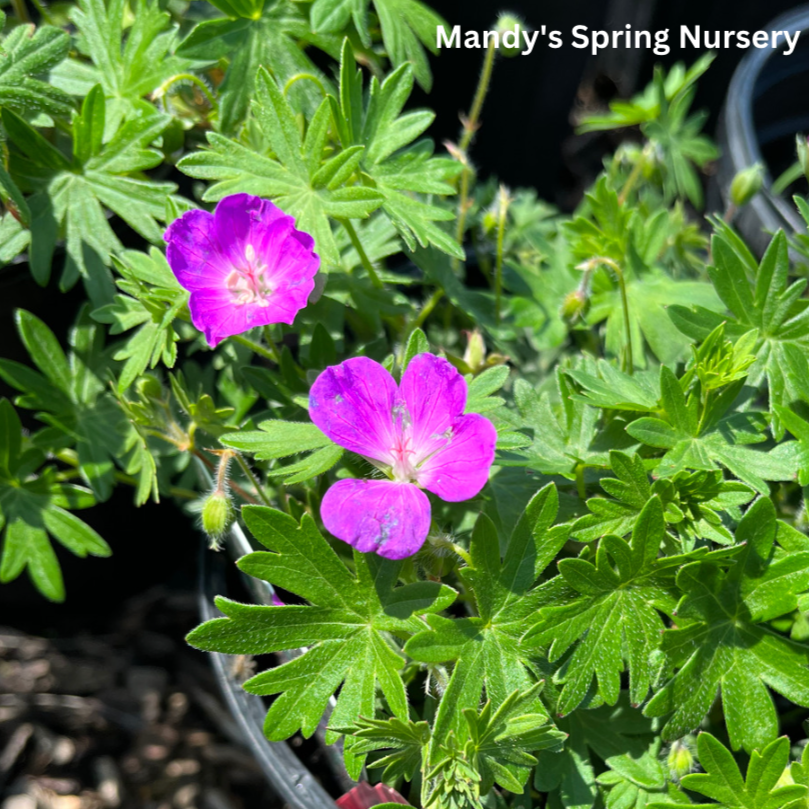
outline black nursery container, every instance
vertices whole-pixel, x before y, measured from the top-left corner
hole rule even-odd
[[[734,224],[754,251],[761,255],[766,248],[771,233],[783,228],[788,233],[805,231],[806,227],[789,196],[775,195],[771,189],[772,181],[795,160],[795,133],[809,133],[809,4],[780,16],[766,26],[766,30],[785,30],[791,33],[802,32],[795,51],[786,57],[781,50],[751,49],[736,69],[728,90],[718,136],[722,152],[718,175],[719,187],[727,205],[731,181],[738,171],[757,163],[765,166],[765,182],[763,188],[735,217]]]

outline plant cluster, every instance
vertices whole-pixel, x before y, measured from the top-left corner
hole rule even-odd
[[[153,0],[91,0],[39,9],[35,26],[18,0],[0,43],[0,107],[2,122],[0,261],[26,261],[38,284],[84,285],[87,301],[68,335],[57,335],[35,314],[18,310],[16,324],[31,363],[0,359],[0,377],[16,394],[0,401],[0,581],[25,573],[48,600],[66,597],[55,544],[77,555],[108,556],[111,546],[75,513],[108,499],[117,484],[133,488],[135,504],[174,497],[198,515],[214,549],[226,543],[234,519],[247,527],[255,547],[237,566],[276,590],[269,607],[219,597],[221,616],[196,628],[187,640],[198,648],[242,656],[305,651],[246,680],[246,690],[272,698],[264,730],[271,741],[312,735],[328,711],[327,743],[343,740],[345,768],[355,780],[368,770],[421,809],[575,809],[715,805],[761,809],[809,806],[809,750],[801,723],[809,710],[809,542],[804,500],[809,478],[809,314],[805,265],[793,261],[808,237],[776,233],[763,257],[755,257],[732,228],[733,212],[761,187],[757,169],[740,178],[725,217],[702,217],[702,171],[718,154],[691,107],[696,82],[711,60],[658,72],[644,94],[582,122],[585,129],[633,128],[572,215],[477,176],[472,149],[497,51],[490,46],[470,115],[445,153],[426,136],[435,113],[407,106],[414,84],[431,87],[428,57],[440,18],[418,0],[211,0],[212,6]],[[795,200],[809,222],[809,201]]]

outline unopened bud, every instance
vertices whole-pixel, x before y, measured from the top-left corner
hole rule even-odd
[[[730,190],[730,198],[733,205],[738,208],[743,206],[750,202],[762,187],[764,176],[762,165],[757,163],[737,173],[732,182]]]
[[[463,358],[467,366],[471,369],[472,373],[478,373],[483,367],[486,361],[487,350],[482,333],[477,329],[471,332],[467,332],[467,346]]]
[[[570,322],[572,322],[581,317],[585,314],[587,307],[588,301],[586,293],[581,289],[577,289],[565,295],[560,311],[562,318]]]
[[[678,781],[692,770],[694,763],[694,756],[688,745],[681,740],[673,742],[667,758],[667,764],[672,777],[674,780]]]
[[[502,55],[508,57],[519,55],[522,49],[522,31],[527,29],[520,17],[514,14],[505,12],[501,14],[498,18],[495,25],[495,30],[500,37],[500,43],[499,50]]]
[[[211,541],[211,547],[215,549],[219,548],[219,542],[230,526],[234,518],[234,510],[231,502],[226,492],[216,489],[205,500],[202,511],[202,523],[203,529]]]

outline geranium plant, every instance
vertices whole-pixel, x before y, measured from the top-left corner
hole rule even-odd
[[[272,606],[218,598],[220,616],[197,627],[187,641],[201,650],[268,656],[243,688],[270,698],[264,732],[271,741],[312,735],[327,715],[326,743],[342,740],[345,770],[372,783],[340,799],[340,806],[403,805],[432,809],[680,807],[698,802],[759,809],[809,805],[809,762],[802,722],[809,714],[809,540],[804,498],[809,479],[809,311],[804,270],[792,265],[788,237],[777,232],[764,256],[754,256],[733,229],[733,214],[759,188],[753,174],[740,178],[725,216],[703,216],[703,171],[718,154],[690,103],[711,58],[657,73],[644,94],[581,121],[584,129],[634,128],[572,214],[562,214],[530,192],[479,180],[473,145],[492,72],[505,54],[489,43],[476,96],[456,142],[439,148],[426,136],[436,113],[408,104],[415,81],[428,90],[438,16],[418,0],[216,1],[198,17],[150,0],[79,0],[72,8],[38,6],[36,25],[20,0],[5,23],[0,62],[2,129],[0,259],[24,257],[39,284],[83,285],[88,299],[67,336],[22,309],[15,322],[31,363],[0,359],[0,377],[16,394],[0,402],[0,580],[27,574],[46,599],[66,596],[54,543],[79,556],[107,556],[115,547],[75,513],[109,498],[115,485],[132,487],[135,504],[176,498],[197,515],[214,551],[225,549],[234,520],[253,537],[255,551],[237,560],[239,569],[272,585]],[[272,654],[303,649],[281,665]]]

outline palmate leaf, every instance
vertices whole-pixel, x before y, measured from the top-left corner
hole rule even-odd
[[[789,541],[796,533],[777,521],[772,501],[764,496],[750,507],[736,530],[736,543],[744,543],[728,571],[714,559],[694,561],[679,570],[676,584],[684,593],[676,612],[677,629],[666,629],[661,647],[678,671],[647,705],[644,713],[657,717],[671,715],[662,732],[664,740],[676,739],[697,727],[720,691],[731,746],[751,751],[769,743],[777,736],[777,717],[768,686],[799,705],[809,706],[809,647],[793,642],[769,628],[765,622],[795,610],[798,596],[809,587],[809,551],[805,542]]]
[[[238,560],[240,569],[306,599],[309,605],[277,607],[249,606],[218,597],[216,606],[228,617],[214,619],[193,630],[187,641],[196,648],[233,654],[264,654],[307,646],[306,653],[278,667],[256,675],[245,683],[245,690],[261,695],[280,694],[268,711],[264,731],[271,740],[286,739],[300,729],[307,738],[314,732],[334,691],[341,689],[330,721],[335,728],[353,725],[360,717],[375,717],[377,684],[392,714],[406,720],[408,709],[404,685],[399,671],[405,662],[394,638],[404,639],[418,633],[426,624],[416,616],[445,609],[457,595],[451,587],[433,582],[419,582],[396,587],[401,564],[372,555],[354,554],[356,576],[350,572],[324,539],[308,514],[299,525],[290,516],[266,507],[248,506],[242,511],[249,530],[270,552],[255,552]],[[353,755],[353,739],[346,739],[345,755],[350,774],[358,777],[365,755]],[[329,732],[330,739],[338,738],[338,731]]]
[[[653,659],[665,626],[659,613],[670,614],[676,605],[675,569],[683,560],[676,557],[658,558],[665,531],[662,503],[655,495],[646,503],[636,521],[630,543],[612,534],[601,539],[594,563],[577,558],[563,559],[558,564],[561,580],[555,579],[542,586],[557,595],[552,603],[540,610],[539,619],[526,634],[522,642],[529,647],[549,647],[548,657],[551,663],[559,660],[571,647],[576,646],[557,674],[555,679],[565,684],[558,701],[557,713],[569,714],[585,699],[595,676],[600,696],[609,704],[616,704],[621,688],[620,676],[626,665],[629,673],[630,700],[636,705],[646,701],[653,675]],[[560,595],[564,583],[566,596]]]
[[[797,809],[805,804],[808,786],[798,783],[783,783],[783,776],[789,763],[790,753],[790,739],[785,736],[775,739],[760,750],[753,751],[748,765],[746,779],[742,777],[739,767],[730,751],[709,733],[702,732],[697,739],[697,750],[700,763],[705,772],[686,775],[682,780],[682,786],[686,789],[709,797],[728,809]],[[656,802],[650,805],[650,809],[663,809],[663,805]],[[692,804],[684,802],[677,804],[677,809],[684,809]]]
[[[70,39],[66,32],[52,26],[19,25],[11,30],[0,46],[0,105],[26,116],[40,112],[53,116],[68,117],[74,108],[68,95],[47,81],[47,74],[67,56],[70,45]],[[0,18],[0,31],[5,26],[5,13]]]
[[[225,434],[220,439],[224,445],[252,454],[259,460],[275,460],[306,452],[312,453],[300,461],[280,467],[274,467],[269,472],[270,477],[283,477],[285,483],[290,484],[306,481],[331,469],[342,457],[343,449],[335,444],[312,423],[269,420],[258,423],[259,431],[242,430]]]
[[[153,247],[148,255],[134,250],[123,252],[117,262],[122,278],[116,280],[116,285],[126,294],[116,295],[114,302],[95,310],[92,314],[93,320],[111,325],[110,334],[115,335],[136,328],[137,330],[113,356],[115,361],[124,361],[118,380],[118,391],[122,394],[148,367],[155,368],[160,361],[168,368],[173,368],[177,355],[176,343],[179,338],[172,325],[187,303],[188,293],[180,287],[162,252]]]
[[[254,110],[268,145],[266,153],[258,153],[247,146],[214,133],[208,134],[209,148],[192,153],[183,158],[178,165],[187,174],[193,177],[217,181],[206,190],[204,200],[216,201],[237,191],[273,198],[286,213],[295,217],[297,227],[310,233],[315,239],[317,252],[327,264],[339,264],[340,257],[329,219],[348,219],[365,218],[382,204],[383,196],[378,190],[364,186],[347,184],[357,167],[363,147],[346,150],[321,163],[328,135],[330,112],[328,101],[324,100],[309,123],[306,135],[302,140],[293,109],[272,76],[262,67],[257,78],[257,92]]]
[[[535,681],[529,653],[521,647],[520,640],[527,627],[526,622],[542,602],[545,594],[531,588],[537,578],[554,557],[566,540],[568,530],[563,526],[551,527],[558,509],[558,495],[552,483],[535,495],[513,532],[502,561],[496,529],[487,516],[481,515],[476,523],[470,545],[471,565],[461,569],[460,576],[475,596],[479,617],[452,619],[436,616],[427,617],[431,629],[418,634],[405,645],[405,652],[416,660],[428,663],[455,661],[452,675],[435,718],[430,757],[431,765],[441,758],[441,748],[452,734],[462,745],[469,731],[463,712],[468,707],[477,710],[483,689],[495,709],[502,705],[513,691],[529,689]],[[521,784],[529,774],[523,767],[517,767],[510,772]]]
[[[630,766],[637,782],[638,763],[642,763],[653,772],[644,779],[647,785],[660,783],[660,776],[649,761],[649,749],[654,743],[654,727],[652,721],[643,717],[640,711],[630,707],[627,692],[623,691],[616,707],[603,706],[593,709],[582,708],[563,718],[556,719],[559,729],[569,734],[562,752],[540,751],[534,778],[534,786],[538,791],[550,793],[548,806],[560,809],[591,809],[598,799],[599,793],[595,774],[602,767],[601,762],[606,762],[614,771],[629,774]],[[554,708],[553,687],[549,687],[544,694]]]
[[[413,67],[416,78],[423,89],[429,93],[432,85],[432,77],[424,46],[436,55],[436,30],[438,26],[446,26],[444,20],[426,5],[416,0],[372,0],[381,25],[383,44],[395,68],[409,62]],[[311,22],[313,30],[319,33],[342,33],[349,21],[353,22],[363,44],[368,48],[372,42],[368,24],[368,0],[314,0],[311,11]]]
[[[771,412],[778,405],[784,408],[797,399],[809,400],[809,362],[809,311],[806,299],[801,297],[806,285],[806,279],[800,279],[789,285],[789,261],[787,239],[782,231],[774,236],[759,265],[738,237],[729,228],[725,227],[712,238],[712,252],[714,263],[708,270],[716,291],[735,319],[731,320],[715,308],[672,306],[669,311],[672,320],[679,329],[694,340],[701,341],[724,321],[728,321],[726,329],[729,334],[739,334],[755,328],[760,333],[756,349],[757,360],[749,372],[749,384],[757,388],[766,378]],[[784,429],[777,415],[773,420],[773,428],[776,439],[783,438]]]
[[[660,477],[671,477],[684,470],[711,470],[724,467],[760,493],[769,493],[768,480],[791,480],[797,475],[796,445],[793,441],[784,443],[769,451],[749,449],[749,445],[766,441],[767,418],[765,414],[751,411],[727,413],[743,384],[744,378],[727,386],[703,415],[698,415],[699,399],[693,395],[686,399],[680,381],[668,367],[660,366],[661,408],[667,418],[643,417],[632,422],[626,428],[627,433],[648,446],[667,450],[654,472]]]
[[[57,602],[65,600],[65,589],[59,563],[50,541],[51,536],[68,550],[82,558],[88,555],[104,557],[111,554],[109,546],[92,528],[68,510],[85,508],[94,505],[95,500],[89,490],[59,481],[52,467],[40,468],[46,457],[45,452],[33,445],[31,439],[22,436],[22,425],[12,405],[5,399],[0,399],[0,533],[5,527],[0,564],[0,582],[4,583],[15,580],[26,568],[33,583],[46,598]]]
[[[702,282],[672,279],[657,266],[665,248],[671,224],[667,210],[658,210],[647,216],[640,208],[620,205],[618,193],[603,176],[586,197],[586,206],[583,212],[565,225],[574,259],[578,262],[587,262],[596,258],[606,258],[616,263],[624,277],[628,303],[633,359],[638,367],[646,367],[645,348],[646,343],[661,362],[673,363],[682,358],[689,344],[667,318],[666,307],[675,303],[716,308],[719,300],[710,285]],[[592,279],[591,306],[585,320],[592,325],[605,324],[606,345],[611,354],[618,356],[625,349],[626,335],[622,297],[614,271],[602,263],[594,272]]]
[[[721,513],[728,513],[736,520],[742,518],[738,508],[753,499],[755,492],[745,484],[734,481],[725,481],[721,470],[680,473],[670,479],[659,479],[650,484],[646,467],[642,459],[636,454],[631,456],[613,449],[610,453],[610,465],[617,478],[602,478],[598,483],[611,498],[595,497],[586,502],[591,513],[578,519],[571,528],[571,535],[581,541],[591,541],[607,534],[626,535],[631,531],[642,509],[653,495],[660,496],[667,526],[679,535],[683,552],[692,550],[695,539],[709,539],[722,544],[732,543],[734,537],[723,523]]]
[[[380,84],[376,77],[372,78],[366,101],[363,96],[362,73],[357,67],[349,41],[344,40],[340,72],[339,100],[332,96],[330,100],[340,141],[344,149],[364,147],[364,151],[358,157],[358,166],[367,182],[384,194],[383,209],[397,228],[411,251],[415,250],[417,242],[423,248],[431,244],[449,254],[463,259],[463,251],[457,241],[434,222],[454,219],[455,211],[422,201],[416,194],[452,195],[456,191],[449,181],[460,173],[461,166],[458,161],[433,156],[432,141],[424,140],[413,143],[432,123],[435,114],[427,110],[414,110],[402,115],[402,110],[413,89],[413,70],[410,64],[404,64],[392,73]]]
[[[305,75],[314,79],[296,81],[289,86],[287,96],[295,112],[303,112],[311,117],[317,109],[322,97],[321,88],[331,89],[329,77],[314,64],[301,45],[312,44],[337,58],[342,38],[325,33],[313,34],[306,12],[297,2],[282,1],[266,4],[258,15],[239,16],[234,19],[205,20],[194,27],[177,49],[178,56],[189,59],[198,66],[211,65],[224,58],[231,60],[220,88],[220,130],[226,134],[233,134],[246,117],[258,89],[257,72],[262,66],[270,70],[284,86],[295,76]]]
[[[111,394],[105,391],[105,380],[108,358],[102,353],[103,335],[100,328],[83,312],[70,336],[71,353],[66,356],[54,334],[41,320],[23,309],[16,312],[17,329],[23,342],[39,372],[12,360],[0,359],[0,378],[21,392],[15,401],[18,406],[37,411],[37,418],[64,433],[70,446],[75,446],[81,476],[99,501],[107,500],[112,492],[115,460],[123,457],[130,428]]]
[[[168,79],[186,70],[189,62],[173,54],[177,33],[171,26],[171,17],[156,0],[135,0],[130,23],[127,0],[81,0],[70,15],[79,33],[78,44],[80,52],[90,57],[92,64],[76,60],[69,60],[63,63],[53,76],[54,83],[72,95],[84,97],[95,84],[100,83],[107,101],[103,129],[105,141],[111,140],[124,118],[132,118],[148,108],[141,105],[141,99],[154,93]]]
[[[550,391],[533,389],[525,380],[515,380],[514,394],[519,414],[519,426],[533,430],[533,441],[529,446],[514,450],[514,457],[498,461],[503,465],[526,466],[546,474],[560,474],[572,479],[575,475],[577,467],[605,467],[609,465],[608,447],[625,448],[635,445],[633,441],[622,429],[623,422],[616,418],[607,434],[599,430],[600,413],[597,408],[587,405],[583,399],[574,397],[570,381],[561,367],[556,373],[556,398],[560,404],[554,404]],[[585,359],[585,367],[589,360]]]
[[[162,231],[157,222],[165,217],[167,197],[177,188],[174,184],[150,181],[139,173],[160,163],[163,156],[148,145],[161,134],[171,119],[167,116],[151,113],[125,122],[107,143],[104,138],[107,105],[100,85],[96,85],[84,100],[82,111],[73,121],[73,155],[69,158],[54,147],[11,110],[2,109],[2,121],[13,147],[10,162],[10,172],[23,190],[35,192],[29,201],[31,208],[43,211],[43,216],[32,220],[32,268],[42,284],[46,282],[58,231],[65,236],[67,255],[61,286],[68,289],[82,274],[92,300],[99,305],[110,302],[112,289],[111,277],[106,267],[121,246],[103,211],[108,207],[148,241],[159,242]]]

